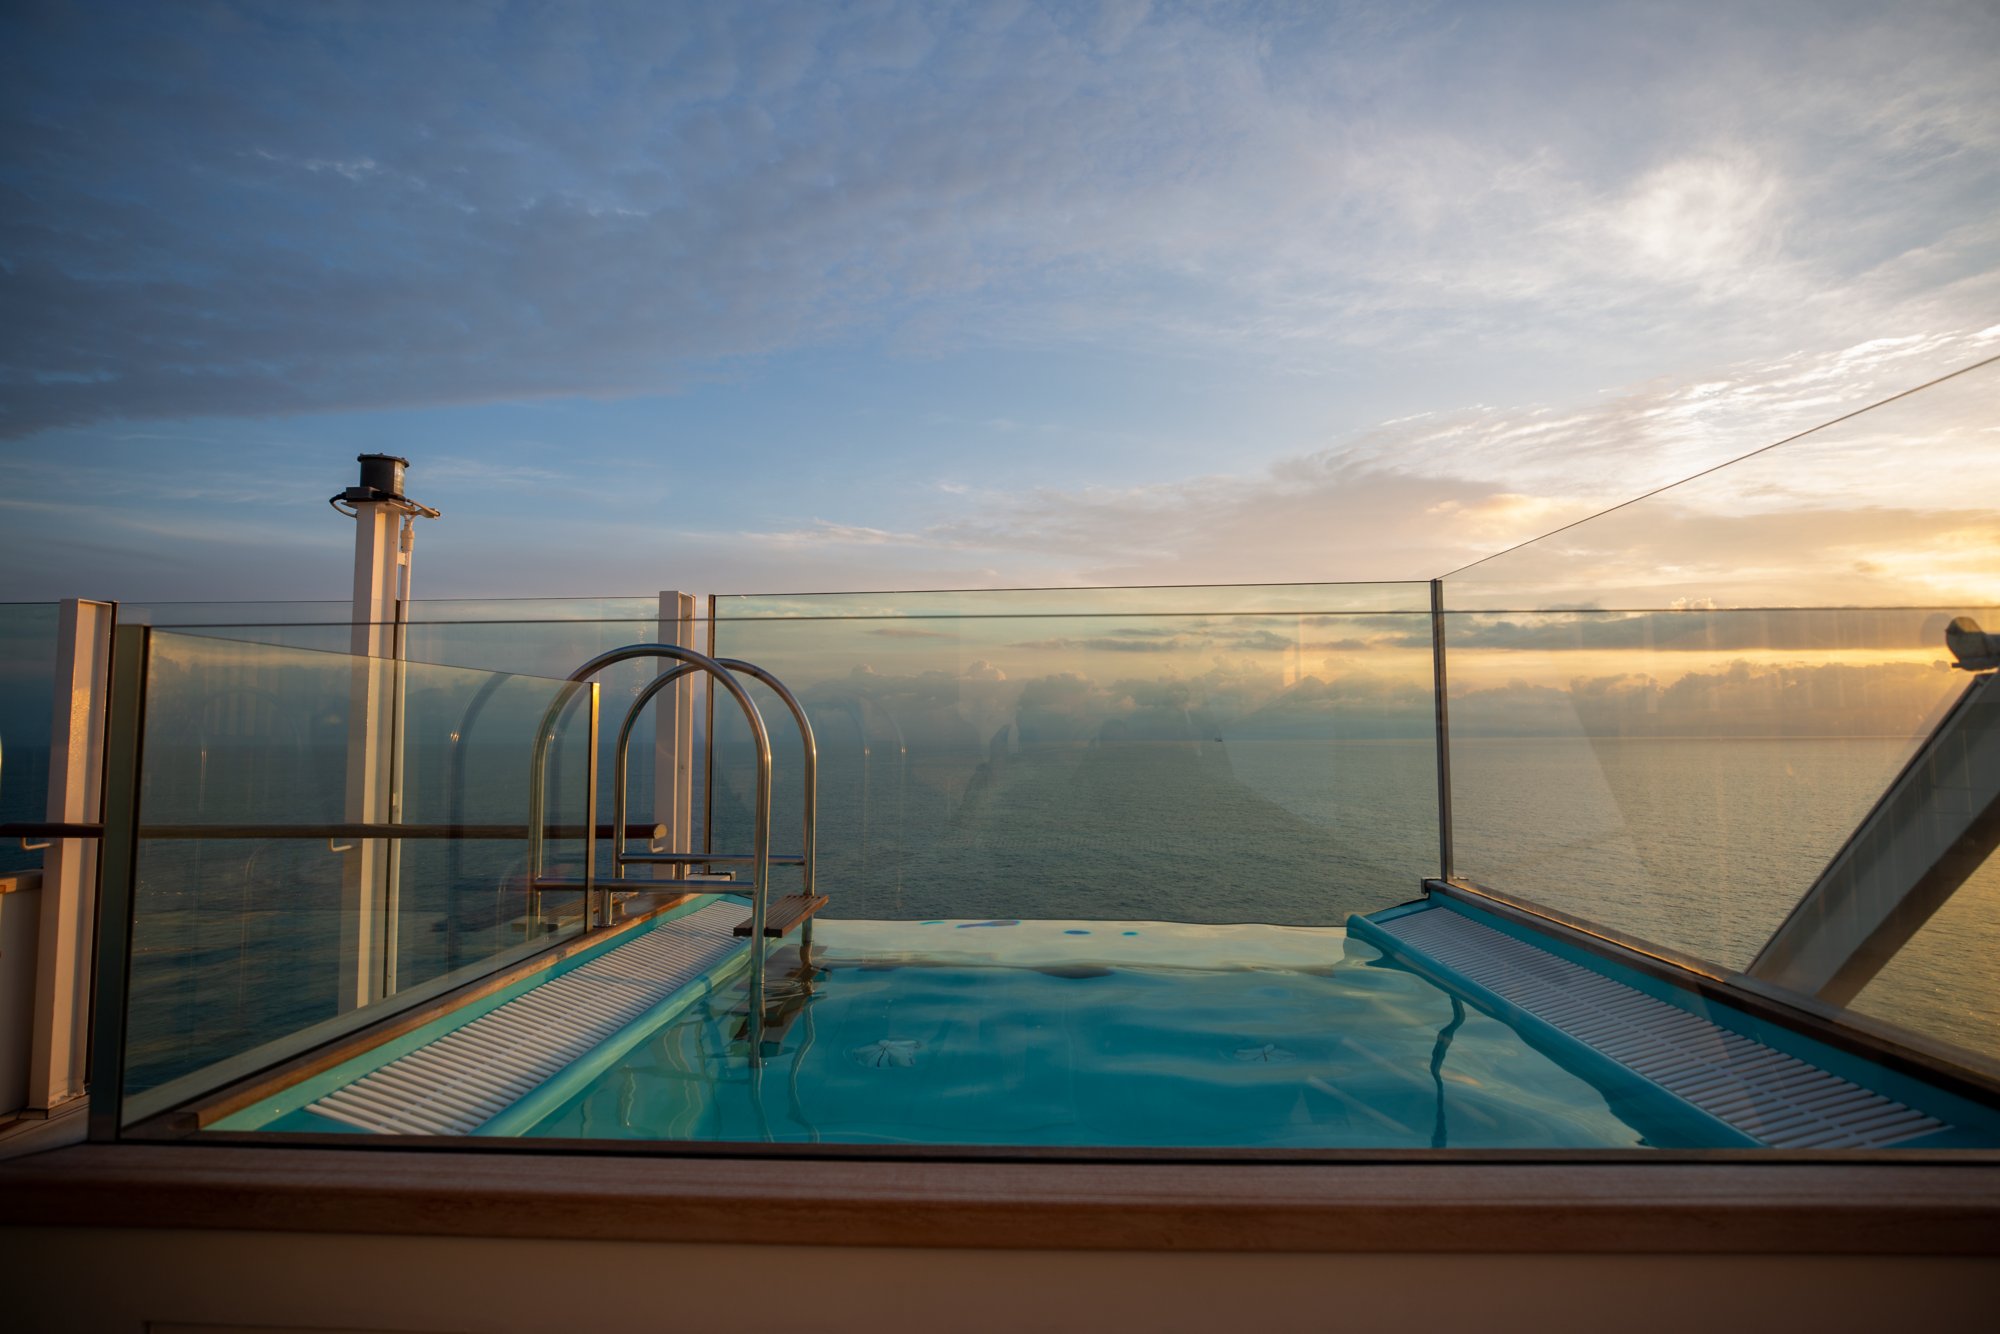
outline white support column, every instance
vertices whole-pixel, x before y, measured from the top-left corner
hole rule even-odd
[[[695,674],[689,674],[655,702],[656,716],[654,822],[665,826],[667,847],[676,851],[692,851],[692,795],[697,778],[693,760]],[[705,647],[698,642],[697,600],[693,594],[665,590],[659,594],[660,639],[665,643],[697,649]],[[655,878],[672,878],[693,868],[658,865],[654,867]]]
[[[400,539],[402,513],[391,503],[365,501],[354,504],[356,519],[351,650],[356,656],[352,665],[345,820],[358,823],[383,823],[395,819],[397,680],[394,661],[399,651],[400,593],[405,557]],[[392,985],[395,847],[389,840],[356,838],[344,855],[338,997],[342,1011],[380,999]]]
[[[84,1094],[87,1068],[99,842],[95,838],[53,840],[45,854],[38,939],[28,1108],[45,1112]],[[115,603],[71,599],[61,602],[46,818],[53,823],[87,823],[101,820],[107,686]]]

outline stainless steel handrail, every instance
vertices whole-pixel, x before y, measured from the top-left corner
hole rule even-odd
[[[772,761],[768,732],[756,706],[730,669],[714,658],[683,646],[654,643],[631,645],[601,653],[572,672],[549,706],[535,734],[530,783],[528,872],[530,887],[542,879],[544,792],[547,751],[557,720],[575,697],[581,684],[608,666],[641,658],[664,658],[706,672],[736,699],[752,732],[757,758],[751,897],[752,902],[750,992],[751,1064],[760,1063],[764,984],[765,930],[768,907],[771,769]],[[586,816],[584,883],[584,930],[591,929],[595,894],[595,809]],[[596,775],[595,711],[590,741],[589,804],[594,808]]]
[[[668,852],[626,853],[625,848],[629,779],[629,743],[639,718],[649,703],[676,681],[698,669],[692,663],[683,663],[661,674],[638,693],[621,723],[614,748],[612,878],[624,880],[626,864],[670,864],[749,860],[741,855]],[[797,862],[802,867],[801,892],[811,898],[815,892],[817,761],[816,738],[803,705],[783,682],[761,666],[738,659],[718,658],[714,660],[728,671],[751,676],[768,687],[785,703],[799,728],[803,759],[801,769],[803,786],[802,851]],[[802,927],[802,945],[811,946],[812,919],[808,917]],[[793,858],[769,859],[790,863]]]
[[[817,748],[815,736],[803,706],[788,686],[764,668],[740,659],[718,657],[717,662],[732,672],[750,675],[771,689],[787,706],[799,728],[802,748],[803,807],[802,812],[802,892],[809,897],[816,893]],[[806,943],[810,940],[811,918],[804,926]]]
[[[612,872],[614,879],[623,879],[627,856],[623,830],[626,820],[628,789],[628,754],[631,735],[644,708],[667,687],[698,669],[691,664],[682,663],[659,675],[640,691],[628,709],[621,723],[614,746],[613,789],[614,832],[612,843]]]

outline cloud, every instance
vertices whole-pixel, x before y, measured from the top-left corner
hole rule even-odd
[[[1522,616],[1504,614],[1456,615],[1447,623],[1446,642],[1450,651],[1587,652],[1625,651],[1727,653],[1754,652],[1820,654],[1858,650],[1906,650],[1926,648],[1941,656],[1948,613],[1921,609],[1857,609],[1759,610],[1733,611],[1694,610],[1638,613],[1584,612]],[[1413,647],[1428,647],[1428,635],[1409,635],[1404,642]]]
[[[741,535],[745,539],[774,546],[791,548],[820,546],[849,547],[862,547],[921,544],[925,539],[920,535],[857,525],[815,520],[810,527],[786,531],[745,533]]]
[[[316,14],[254,3],[123,7],[111,23],[87,6],[12,6],[1,33],[0,430],[13,437],[75,423],[678,392],[787,349],[878,339],[918,357],[962,346],[1090,346],[1328,374],[1366,352],[1435,359],[1503,335],[1516,363],[1623,347],[1655,365],[1699,347],[1714,359],[1954,324],[1993,306],[1994,14],[1980,5],[1828,18],[1817,6],[1782,4],[1684,17],[1636,4],[1552,16],[1479,6],[1449,14],[1372,6],[976,6],[812,3],[534,9],[409,6]]]
[[[1642,383],[1585,405],[1463,409],[1336,441],[1317,451],[1277,461],[1259,475],[1199,477],[1167,484],[990,495],[974,510],[924,529],[922,540],[942,550],[1073,555],[1074,582],[1392,581],[1431,578],[1623,503],[1639,493],[1741,457],[1907,387],[1914,367],[1942,355],[1962,366],[1991,351],[1985,336],[1960,331],[1727,368],[1691,383]],[[1953,604],[2000,598],[1990,570],[2000,536],[1990,510],[1952,505],[1951,499],[2000,484],[2000,458],[1984,428],[2000,366],[1988,366],[1583,525],[1543,544],[1468,571],[1452,585],[1455,606],[1644,606],[1719,595],[1731,605]],[[1383,607],[1395,592],[1354,589],[1359,608]]]
[[[1204,648],[1210,641],[1196,637],[1176,637],[1169,639],[1134,639],[1108,635],[1082,638],[1055,637],[1015,643],[1009,646],[1016,649],[1066,652],[1075,651],[1122,653],[1167,653]]]

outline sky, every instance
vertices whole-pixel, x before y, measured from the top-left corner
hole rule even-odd
[[[64,4],[17,0],[0,27],[0,598],[290,599],[346,596],[352,529],[325,504],[368,451],[409,457],[409,494],[445,512],[417,535],[416,594],[461,597],[1428,578],[2000,351],[2000,6],[1972,3],[1202,3]],[[1955,387],[1954,458],[1992,475],[1992,375]],[[1946,507],[1957,550],[1979,552],[1979,489],[1953,468],[1939,500],[1896,500],[1905,528]]]

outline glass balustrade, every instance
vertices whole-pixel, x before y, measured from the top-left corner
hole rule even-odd
[[[1468,567],[1445,580],[1454,869],[1461,878],[1692,957],[1723,973],[1751,969],[1761,950],[1969,686],[1945,639],[1959,617],[2000,629],[2000,451],[1992,446],[2000,367],[1987,366],[1879,406]],[[1854,1002],[1856,1010],[1962,1046],[2000,1054],[2000,903],[1987,872],[1971,880]]]
[[[806,705],[818,739],[820,869],[842,916],[1144,919],[1197,923],[1327,924],[1413,896],[1436,855],[1436,769],[1428,586],[1422,584],[1028,590],[721,598],[714,604],[716,653],[761,664],[785,681]],[[712,835],[718,849],[747,839],[750,761],[746,730],[730,710],[717,710]],[[789,849],[799,838],[799,753],[782,704],[754,686],[776,750],[775,844]]]
[[[1813,923],[1812,890],[1935,771],[1983,803],[1984,741],[1939,758],[1927,751],[1975,678],[1955,665],[1968,623],[2000,631],[2000,530],[1983,498],[2000,484],[1990,411],[2000,370],[1987,367],[1839,421],[1430,582],[717,596],[693,628],[697,645],[773,672],[801,699],[818,742],[818,888],[834,896],[828,919],[916,927],[1025,921],[1328,926],[1414,897],[1446,847],[1455,880],[1980,1070],[2000,1054],[2000,872],[1990,860],[1879,931],[1837,983],[1803,983],[1771,962],[1786,933]],[[657,598],[413,602],[399,662],[355,657],[345,604],[167,604],[123,610],[151,631],[123,1081],[128,1123],[485,974],[583,930],[580,894],[531,891],[525,872],[529,753],[542,711],[577,666],[607,649],[661,638]],[[0,607],[0,799],[13,819],[41,813],[56,608]],[[693,848],[748,852],[753,752],[743,718],[694,686]],[[550,874],[580,876],[587,739],[574,709],[559,724],[550,762]],[[788,710],[767,686],[747,681],[773,742],[775,853],[802,843],[803,752]],[[612,737],[662,663],[637,660],[600,673],[599,823],[612,820]],[[634,727],[628,819],[658,819],[658,703]],[[1447,677],[1449,817],[1440,825],[1437,670]]]
[[[123,1082],[128,1122],[175,1101],[191,1087],[214,1086],[581,930],[580,893],[531,891],[525,865],[531,750],[539,719],[563,683],[542,678],[391,661],[154,630],[147,671]],[[564,716],[551,749],[548,783],[549,874],[580,876],[587,732],[574,708]],[[386,837],[388,826],[410,826],[409,836]]]

